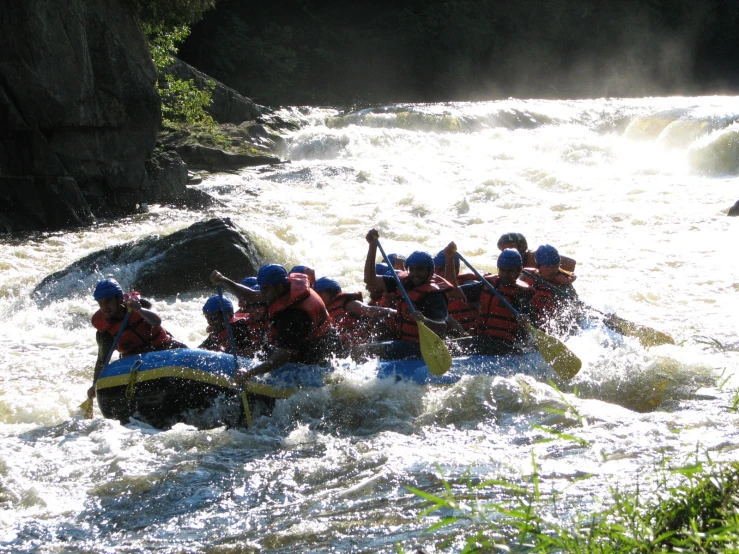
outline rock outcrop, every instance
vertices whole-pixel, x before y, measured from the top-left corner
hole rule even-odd
[[[44,0],[6,0],[0,7],[0,198],[5,200],[0,207],[0,231],[31,229],[49,229],[90,222],[93,216],[132,212],[146,197],[149,185],[144,165],[156,143],[160,120],[160,101],[155,89],[156,71],[139,25],[122,0],[48,2]]]
[[[733,216],[731,217],[739,216],[739,201],[738,201],[729,209],[728,214],[728,216]]]
[[[199,89],[204,89],[209,81],[215,83],[215,87],[212,93],[211,103],[207,110],[213,119],[220,123],[240,123],[259,119],[268,109],[258,105],[250,99],[243,96],[233,89],[226,86],[179,59],[175,59],[173,64],[165,68],[165,73],[182,80],[192,80]]]
[[[248,275],[255,275],[261,263],[261,256],[256,248],[228,218],[200,222],[165,237],[153,236],[116,246],[88,255],[68,267],[45,278],[34,290],[33,295],[41,305],[70,296],[89,296],[97,281],[108,276],[116,277],[123,287],[129,290],[137,290],[147,297],[169,297],[182,293],[211,292],[215,289],[208,279],[212,270],[216,269],[235,279],[240,279]]]

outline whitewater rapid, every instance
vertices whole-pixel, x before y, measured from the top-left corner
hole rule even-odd
[[[290,163],[207,177],[199,188],[217,197],[223,206],[198,213],[160,206],[120,221],[101,221],[95,228],[2,239],[0,252],[0,549],[11,552],[87,552],[388,551],[434,542],[420,531],[436,520],[418,521],[422,503],[406,487],[440,492],[440,472],[452,482],[470,471],[475,479],[522,478],[532,472],[532,453],[546,490],[556,489],[562,499],[558,519],[597,508],[609,499],[608,487],[627,489],[639,481],[649,490],[649,473],[665,462],[677,465],[694,459],[737,460],[739,418],[733,409],[739,384],[738,259],[735,254],[737,220],[725,215],[739,195],[739,97],[567,101],[512,100],[481,103],[388,106],[357,111],[311,108],[283,110],[282,116],[301,120],[301,128],[287,136]],[[560,390],[529,378],[472,377],[450,387],[429,388],[372,379],[366,366],[344,372],[341,383],[278,401],[274,417],[258,420],[253,429],[198,430],[182,425],[163,432],[135,422],[125,426],[101,418],[82,420],[78,408],[90,383],[96,348],[90,318],[96,307],[90,295],[62,294],[64,299],[41,307],[29,295],[45,276],[96,250],[153,234],[168,234],[206,218],[230,217],[257,246],[266,263],[303,264],[339,281],[346,290],[361,290],[367,229],[379,228],[385,250],[406,254],[421,248],[434,254],[452,240],[478,269],[494,271],[498,236],[510,231],[523,232],[532,248],[548,242],[577,261],[576,290],[592,306],[673,335],[677,344],[645,349],[633,337],[617,339],[597,329],[567,341],[583,362],[582,372]],[[201,294],[151,299],[165,326],[177,338],[195,347],[205,335]],[[540,443],[545,434],[534,425],[564,431],[583,440]],[[99,272],[129,283],[136,267],[107,267]]]

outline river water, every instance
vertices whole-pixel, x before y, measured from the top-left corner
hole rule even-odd
[[[288,164],[208,177],[200,187],[222,200],[224,206],[201,214],[151,205],[150,212],[84,230],[2,240],[0,250],[0,550],[11,552],[389,552],[439,548],[434,535],[422,533],[436,518],[417,519],[424,505],[407,487],[438,493],[443,490],[442,475],[454,486],[468,474],[474,482],[500,477],[523,483],[536,465],[544,490],[558,494],[557,508],[548,515],[563,522],[603,507],[614,489],[654,491],[659,483],[649,478],[658,467],[677,467],[709,458],[716,462],[739,459],[739,417],[733,409],[739,385],[737,220],[725,216],[739,194],[739,97],[569,101],[527,101],[395,106],[349,113],[328,109],[287,110],[284,115],[302,119],[304,127],[288,136]],[[73,296],[39,308],[28,295],[45,276],[98,249],[153,234],[168,234],[205,218],[230,216],[261,249],[267,262],[309,265],[341,282],[346,290],[360,290],[368,229],[379,228],[385,250],[407,254],[419,247],[435,253],[451,240],[478,269],[494,270],[497,238],[504,232],[521,231],[532,247],[548,242],[578,261],[576,289],[589,304],[673,335],[677,344],[644,349],[634,338],[616,338],[596,329],[567,341],[584,364],[578,377],[558,389],[527,377],[473,377],[449,387],[430,388],[372,379],[366,366],[344,371],[342,382],[278,402],[273,417],[258,419],[253,428],[199,430],[182,424],[163,432],[136,422],[123,426],[96,413],[93,420],[81,419],[78,407],[90,382],[97,347],[89,320],[96,307],[91,296]],[[204,338],[201,295],[153,299],[155,308],[175,337],[193,346]],[[134,268],[100,268],[126,284]],[[500,500],[501,491],[492,488],[479,491],[481,500]],[[548,429],[576,436],[544,442]]]

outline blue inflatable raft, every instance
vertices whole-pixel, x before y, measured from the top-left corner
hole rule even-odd
[[[166,429],[179,422],[193,423],[201,428],[243,424],[242,389],[233,382],[235,367],[233,356],[218,352],[190,349],[176,349],[128,357],[112,362],[103,370],[96,385],[98,403],[104,417],[127,422],[131,416],[158,428]],[[552,371],[536,351],[528,354],[500,356],[471,356],[454,358],[452,368],[442,376],[431,375],[422,359],[413,359],[367,362],[374,365],[367,378],[391,379],[426,385],[445,385],[454,383],[467,375],[509,375],[523,373],[542,379],[554,379]],[[345,361],[328,366],[289,364],[249,382],[246,387],[251,411],[258,415],[269,410],[275,399],[287,398],[302,388],[322,387],[336,380],[335,372],[352,371],[352,363]],[[238,367],[247,368],[258,362],[247,358],[238,358]]]

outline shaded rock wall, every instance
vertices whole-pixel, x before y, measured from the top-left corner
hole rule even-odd
[[[5,0],[0,6],[0,197],[11,198],[13,203],[0,206],[0,231],[27,229],[49,229],[91,221],[91,217],[130,212],[145,199],[149,185],[144,164],[155,144],[160,123],[160,101],[155,89],[156,72],[143,35],[134,16],[125,9],[121,0],[50,2],[46,0]],[[50,208],[47,193],[50,183],[62,183],[65,197],[75,199]],[[24,195],[18,194],[18,177],[26,180]]]

